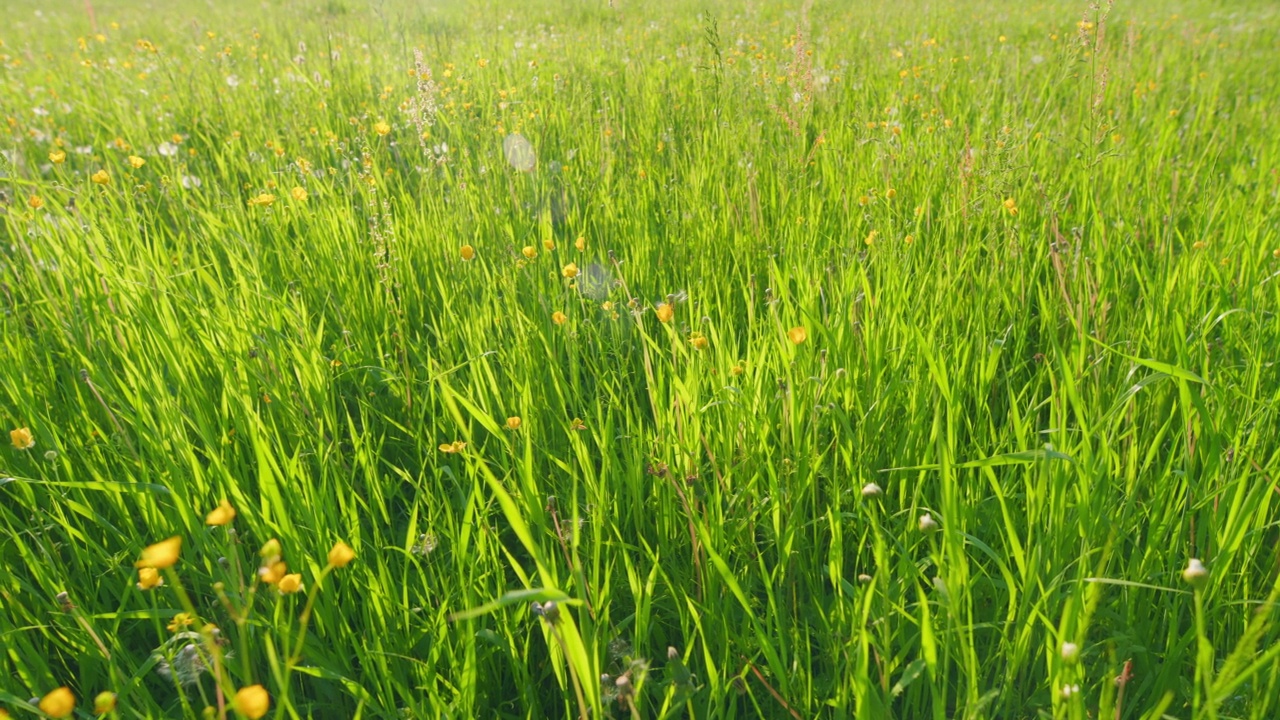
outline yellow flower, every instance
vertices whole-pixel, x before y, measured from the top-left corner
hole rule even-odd
[[[270,707],[270,697],[267,691],[260,685],[253,685],[239,689],[235,696],[233,702],[235,710],[252,720],[258,720],[266,715]]]
[[[1272,253],[1274,258],[1280,259],[1280,248],[1276,248]]]
[[[705,336],[698,332],[694,332],[690,336],[689,340],[691,345],[698,350],[704,350],[708,345],[708,340]]]
[[[213,526],[223,526],[229,524],[235,518],[237,513],[227,500],[223,499],[217,508],[210,512],[206,518],[206,525]]]
[[[731,367],[730,370],[731,375],[736,376],[741,375],[745,369],[741,363],[737,363]]]
[[[280,556],[282,551],[280,543],[277,539],[273,538],[265,543],[260,549],[259,555],[266,560],[274,562]]]
[[[331,567],[340,568],[347,566],[355,557],[355,551],[343,541],[338,541],[331,549],[328,554],[328,562]]]
[[[506,419],[506,428],[513,431],[519,429],[522,423],[522,419],[518,416],[513,416]]]
[[[802,326],[797,326],[790,329],[787,334],[791,342],[795,345],[799,345],[803,343],[807,340],[807,330]]]
[[[460,249],[461,258],[465,261],[470,261],[475,257],[476,253],[475,249],[470,244],[465,244]]]
[[[175,615],[167,626],[169,631],[176,633],[192,625],[195,619],[191,614],[184,612],[180,612]]]
[[[105,185],[110,184],[110,177],[106,170],[99,170],[91,175],[90,180],[96,184]]]
[[[554,240],[550,239],[545,239],[542,244],[545,250],[549,252],[555,249],[555,244]]]
[[[671,321],[674,315],[674,310],[673,306],[667,303],[661,303],[656,308],[656,315],[660,322],[665,323]]]
[[[581,431],[586,430],[585,423],[579,418],[576,417],[571,420],[570,425],[570,429],[577,431]]]
[[[1201,240],[1197,240],[1193,245],[1193,249],[1197,250],[1201,250],[1205,249],[1208,245],[1207,241]]]
[[[261,207],[268,207],[274,203],[276,199],[275,194],[266,193],[262,193],[249,199],[248,203],[250,206]]]
[[[258,573],[260,580],[266,584],[275,585],[287,574],[287,564],[282,561],[271,560],[265,563],[259,568]]]
[[[864,243],[869,246],[873,245],[875,241],[878,236],[878,231],[872,230],[866,237],[864,240]]]
[[[904,241],[905,244],[911,244],[915,241],[912,235],[909,234],[905,236]]]
[[[308,197],[307,191],[299,186],[293,188],[291,191],[291,195],[294,200],[300,202],[306,201]]]
[[[139,569],[137,586],[139,590],[149,590],[164,584],[164,580],[156,569],[147,567]]]
[[[580,236],[576,240],[574,244],[576,249],[579,251],[585,251],[586,247],[586,242],[585,237]]]
[[[575,263],[568,263],[562,270],[562,275],[566,278],[572,279],[579,274],[579,270]]]
[[[477,59],[477,67],[484,68],[488,65],[488,60],[484,58]]]
[[[40,209],[45,205],[45,201],[40,197],[36,195],[31,195],[28,200],[28,205],[33,209]]]
[[[386,121],[378,121],[373,126],[374,132],[380,136],[387,136],[391,131],[391,127]]]
[[[49,160],[55,164],[60,164],[64,162],[66,158],[66,154],[65,151],[59,150],[54,150],[49,153]]]
[[[146,161],[145,159],[138,156],[132,155],[128,157],[128,162],[131,167],[135,169],[138,169],[145,165]]]
[[[75,697],[70,689],[64,686],[56,689],[45,695],[39,702],[38,706],[41,711],[52,718],[67,718],[73,714],[76,703]]]
[[[1018,209],[1015,200],[1012,198],[1007,198],[1003,203],[1003,205],[1011,216],[1016,216],[1018,213]]]
[[[173,566],[178,561],[183,539],[179,536],[174,536],[149,546],[142,551],[141,558],[134,565],[138,568],[165,569]]]
[[[296,573],[284,575],[279,581],[277,585],[277,590],[282,594],[292,594],[298,592],[303,589],[301,574]]]
[[[116,695],[109,691],[104,691],[95,696],[94,707],[94,715],[104,715],[115,710],[116,706]]]
[[[532,259],[536,257],[537,253],[535,246],[526,246],[521,250],[522,254],[525,258]]]
[[[885,193],[885,197],[888,199],[892,199],[896,197],[897,193],[894,188],[888,188]]]
[[[455,442],[441,444],[438,448],[442,453],[453,454],[460,453],[466,447],[466,443],[462,441],[453,441]]]
[[[560,311],[555,311],[552,316],[552,319],[555,324],[560,325],[564,324],[568,319],[567,315]]]

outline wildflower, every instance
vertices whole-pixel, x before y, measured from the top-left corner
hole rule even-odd
[[[537,253],[536,248],[532,246],[526,246],[521,250],[522,254],[525,258],[532,259],[536,257]]]
[[[1076,643],[1068,642],[1064,642],[1061,646],[1060,653],[1063,660],[1073,665],[1078,658],[1080,650],[1078,645]]]
[[[54,150],[49,153],[49,161],[55,164],[60,164],[64,162],[66,158],[66,154],[65,151],[59,150]]]
[[[867,498],[878,496],[882,494],[882,487],[873,482],[864,485],[861,490],[862,497]]]
[[[155,568],[144,567],[139,569],[137,586],[139,590],[149,590],[164,584],[164,581]]]
[[[95,698],[93,711],[95,715],[104,715],[113,712],[116,707],[116,694],[109,691],[102,691]]]
[[[579,418],[576,417],[571,420],[570,425],[570,429],[577,431],[582,431],[587,429],[583,421]]]
[[[135,563],[135,567],[140,568],[165,569],[173,566],[178,561],[183,539],[179,536],[174,536],[149,546],[142,551],[141,558]]]
[[[868,246],[873,245],[875,241],[878,236],[878,231],[874,230],[871,230],[864,240],[864,243]]]
[[[195,618],[187,612],[180,612],[175,615],[167,626],[169,631],[175,633],[180,631],[193,624]]]
[[[904,237],[904,243],[909,245],[913,243],[914,239],[912,235],[909,234]]]
[[[36,195],[33,195],[28,198],[28,205],[33,209],[37,210],[41,208],[45,205],[45,201],[40,197]]]
[[[1007,211],[1011,216],[1016,216],[1018,213],[1018,209],[1016,205],[1016,201],[1012,198],[1007,198],[1003,203],[1003,205]]]
[[[514,416],[506,418],[506,428],[509,430],[516,430],[520,428],[522,424],[522,419],[518,416]]]
[[[236,512],[227,500],[223,499],[217,508],[210,512],[206,517],[206,525],[213,526],[223,526],[229,524],[236,517]]]
[[[743,373],[745,369],[741,363],[737,363],[731,367],[730,370],[731,375],[735,376],[739,376]]]
[[[177,155],[178,149],[177,145],[166,141],[161,143],[156,147],[160,155],[167,157],[172,157]]]
[[[355,551],[343,541],[337,541],[328,553],[328,564],[333,567],[340,568],[347,566],[355,557]]]
[[[146,161],[144,158],[138,156],[130,155],[128,158],[128,162],[131,167],[135,169],[138,169],[145,165]]]
[[[1182,574],[1183,580],[1197,589],[1202,588],[1208,580],[1209,572],[1199,559],[1193,558],[1189,560],[1188,565]]]
[[[466,447],[466,443],[462,441],[455,441],[451,443],[441,443],[438,448],[440,452],[448,454],[456,454],[461,452]]]
[[[885,193],[885,197],[888,199],[892,199],[896,197],[897,193],[895,188],[888,188]]]
[[[266,193],[262,193],[248,200],[248,205],[256,207],[269,207],[275,202],[276,198],[275,194]]]
[[[656,315],[660,322],[665,323],[671,321],[674,315],[674,307],[667,303],[661,303],[655,308]]]
[[[460,249],[461,258],[465,261],[470,261],[475,257],[476,253],[474,248],[468,244],[464,244]]]
[[[690,343],[695,349],[702,350],[708,347],[708,340],[705,336],[698,332],[695,332],[690,335],[689,340]]]
[[[566,278],[573,279],[579,274],[579,270],[575,263],[568,263],[562,270],[562,275]]]
[[[274,561],[280,557],[282,551],[280,543],[277,539],[273,538],[265,543],[260,549],[259,554],[264,560]]]
[[[90,178],[93,183],[105,186],[110,183],[110,177],[106,170],[99,170],[92,174]]]
[[[585,237],[580,236],[576,239],[574,244],[575,248],[579,251],[585,251],[586,247],[586,242]]]
[[[484,58],[479,58],[477,61],[477,66],[480,68],[484,68],[488,65],[488,60]]]
[[[277,559],[272,559],[264,563],[258,570],[259,579],[266,584],[275,585],[281,581],[287,574],[288,567],[286,563]]]
[[[545,250],[549,252],[554,250],[556,246],[553,239],[548,238],[543,240],[542,244]]]
[[[307,190],[299,186],[296,186],[291,191],[291,195],[294,200],[299,202],[303,202],[307,200],[308,196]]]
[[[923,534],[937,530],[939,526],[935,519],[928,512],[919,517],[918,524],[919,529]]]
[[[270,707],[270,697],[267,691],[260,685],[253,685],[239,689],[234,697],[233,704],[236,711],[253,720],[258,720],[266,715]]]
[[[568,319],[567,315],[560,311],[553,312],[552,319],[553,323],[560,325],[564,324]]]
[[[1208,247],[1208,242],[1204,240],[1197,240],[1193,245],[1193,249],[1198,250],[1202,250]]]
[[[378,121],[373,126],[374,132],[380,136],[385,136],[389,134],[391,130],[391,126],[385,121]]]
[[[301,591],[304,587],[302,581],[301,574],[296,573],[284,575],[277,584],[277,590],[282,594],[292,594]]]
[[[76,704],[75,697],[69,688],[62,686],[48,693],[39,701],[38,706],[41,711],[52,718],[66,718],[72,715]]]
[[[807,340],[807,331],[805,327],[801,326],[797,326],[790,329],[787,333],[789,340],[795,345],[799,345],[803,343]]]

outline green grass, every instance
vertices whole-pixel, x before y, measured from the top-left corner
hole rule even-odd
[[[0,35],[0,423],[33,435],[0,450],[0,703],[15,718],[40,716],[30,699],[67,685],[87,718],[99,691],[118,693],[113,718],[230,717],[236,689],[262,684],[277,718],[1181,718],[1274,718],[1280,711],[1280,528],[1280,72],[1280,14],[1269,1],[1162,0],[1091,9],[1080,3],[777,3],[497,0],[467,6],[387,0],[142,3],[14,0]],[[260,546],[275,537],[305,589],[289,596],[255,580]],[[158,589],[137,588],[143,547],[179,535],[182,555]],[[516,131],[533,146],[536,169],[513,168],[502,145]],[[329,547],[341,539],[356,550],[350,566],[327,567]],[[204,523],[224,498],[239,512],[228,527]],[[1192,557],[1209,568],[1203,584],[1182,580]],[[181,611],[199,618],[181,635],[167,627]],[[414,50],[436,84],[419,90]]]

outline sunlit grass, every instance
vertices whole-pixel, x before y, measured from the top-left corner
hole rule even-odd
[[[17,3],[0,26],[0,420],[10,439],[0,458],[0,717],[409,717],[1273,718],[1280,710],[1280,629],[1276,628],[1280,459],[1280,72],[1280,15],[1270,3],[867,3],[490,2],[471,6],[405,2]]]

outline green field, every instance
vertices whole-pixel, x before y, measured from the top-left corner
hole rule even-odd
[[[397,0],[8,0],[0,15],[0,439],[0,718],[448,718],[1273,719],[1280,715],[1280,10],[1272,1],[964,2],[489,0],[474,3]]]

